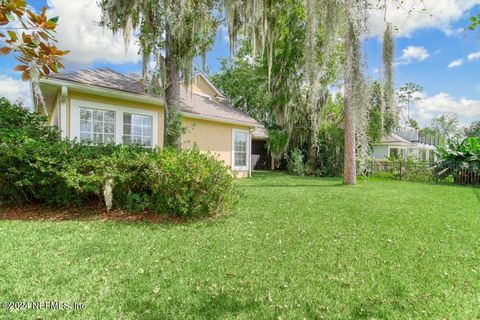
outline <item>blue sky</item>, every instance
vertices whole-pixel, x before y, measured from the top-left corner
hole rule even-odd
[[[480,80],[478,76],[480,68],[480,41],[479,34],[465,29],[468,25],[469,17],[480,12],[480,0],[424,0],[426,10],[428,14],[409,15],[392,7],[387,13],[387,20],[393,22],[398,28],[395,46],[395,78],[397,87],[407,82],[415,82],[423,87],[424,91],[421,95],[422,101],[414,107],[414,117],[422,124],[428,124],[432,118],[444,113],[451,113],[458,117],[464,125],[480,118]],[[104,30],[94,25],[99,18],[100,13],[95,0],[78,0],[74,1],[56,0],[29,1],[37,10],[46,5],[51,16],[60,15],[60,24],[58,33],[59,47],[72,50],[66,61],[67,71],[81,68],[102,67],[106,66],[121,72],[132,72],[140,70],[135,44],[131,43],[126,51],[121,36],[114,37],[108,30]],[[378,78],[381,59],[382,42],[380,38],[384,25],[383,16],[373,15],[369,23],[371,37],[364,42],[364,51],[368,65],[368,75],[373,78]],[[12,71],[16,61],[11,57],[1,57],[0,62],[0,94],[13,99],[21,97],[28,101],[28,86],[19,80],[19,75]],[[211,74],[219,70],[219,59],[229,56],[229,44],[224,30],[219,30],[214,48],[207,56],[207,65]],[[416,4],[415,0],[407,0],[406,3]]]

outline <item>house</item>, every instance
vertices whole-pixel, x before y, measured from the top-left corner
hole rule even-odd
[[[406,130],[395,133],[393,133],[385,137],[377,144],[372,147],[372,157],[377,160],[396,158],[404,159],[408,157],[412,157],[417,160],[422,161],[435,161],[435,155],[434,151],[440,142],[440,137],[438,136],[423,135],[419,130]]]
[[[149,148],[164,145],[163,137],[164,127],[164,105],[161,99],[146,93],[140,82],[141,77],[137,74],[122,74],[106,68],[60,74],[40,80],[40,88],[45,101],[45,106],[34,105],[35,111],[48,114],[50,123],[61,130],[62,137],[97,143],[137,143]],[[247,114],[231,106],[221,93],[203,73],[194,76],[191,86],[181,88],[181,112],[183,116],[183,124],[186,130],[181,139],[181,148],[191,148],[196,144],[201,151],[210,151],[235,171],[237,177],[249,177],[252,169],[251,152],[252,132],[261,125]]]

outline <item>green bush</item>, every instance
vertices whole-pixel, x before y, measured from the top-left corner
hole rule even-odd
[[[197,149],[189,150],[149,150],[138,146],[88,145],[61,139],[57,130],[47,125],[46,118],[30,112],[18,105],[11,105],[6,99],[0,99],[0,202],[11,203],[34,202],[65,206],[78,205],[94,201],[100,202],[107,201],[111,196],[114,207],[135,211],[149,210],[155,213],[186,217],[196,217],[215,214],[228,210],[235,204],[237,197],[233,178],[228,168],[211,154],[201,152]],[[113,187],[110,196],[105,193],[107,185]]]
[[[304,156],[301,150],[299,149],[294,149],[290,154],[288,158],[287,169],[289,173],[289,174],[299,176],[304,176],[306,175],[308,170],[308,166],[306,165],[304,160]]]

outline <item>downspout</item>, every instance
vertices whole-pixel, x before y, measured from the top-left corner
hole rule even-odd
[[[62,139],[66,138],[67,136],[67,113],[67,103],[68,89],[66,86],[62,86],[61,89],[61,93],[60,114],[60,123],[61,135]]]
[[[249,152],[248,159],[248,168],[249,170],[248,175],[250,179],[252,176],[252,141],[254,128],[251,128],[249,131],[249,137],[248,142],[249,144],[248,148]]]

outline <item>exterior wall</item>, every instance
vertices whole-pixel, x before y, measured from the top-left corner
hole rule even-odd
[[[148,110],[151,111],[158,112],[157,119],[158,117],[157,132],[157,146],[163,146],[163,139],[164,117],[164,111],[162,107],[154,105],[138,102],[134,102],[126,100],[107,97],[103,97],[94,95],[76,92],[69,91],[68,95],[67,104],[67,124],[66,128],[67,132],[67,137],[71,138],[70,137],[71,127],[71,100],[80,100],[109,105],[115,105],[128,108]]]
[[[372,147],[372,154],[373,158],[378,159],[384,159],[388,158],[388,146],[384,145],[377,145]]]
[[[209,151],[217,155],[218,159],[222,161],[228,166],[232,166],[232,134],[234,129],[246,130],[249,131],[250,127],[197,119],[185,117],[183,126],[187,128],[187,132],[182,136],[182,148],[192,148],[195,144],[203,151]],[[158,112],[157,146],[163,146],[164,114],[164,110],[162,107],[150,104],[131,101],[77,92],[69,90],[66,107],[66,129],[67,137],[71,139],[71,128],[72,100],[79,100],[92,102],[98,104],[103,104],[113,106],[117,105],[121,107],[147,110]],[[249,170],[237,171],[237,177],[249,177]],[[61,96],[56,98],[56,109],[60,110],[60,104]],[[251,162],[250,154],[246,158]]]
[[[193,92],[201,93],[204,94],[208,95],[214,98],[217,94],[210,86],[202,77],[198,76],[193,82],[191,86]]]
[[[61,93],[62,92],[58,91],[56,97],[55,96],[55,101],[52,108],[52,111],[50,112],[49,123],[51,126],[55,126],[58,128],[60,128],[60,107],[61,97]]]
[[[232,165],[232,135],[233,129],[247,130],[251,129],[249,127],[226,124],[203,120],[187,118],[184,118],[184,125],[187,129],[187,131],[182,137],[182,148],[187,149],[191,148],[196,144],[200,150],[209,151],[217,155],[217,158],[222,161],[227,165],[231,167]],[[248,177],[250,171],[237,171],[237,177]],[[247,158],[250,162],[249,156]]]

